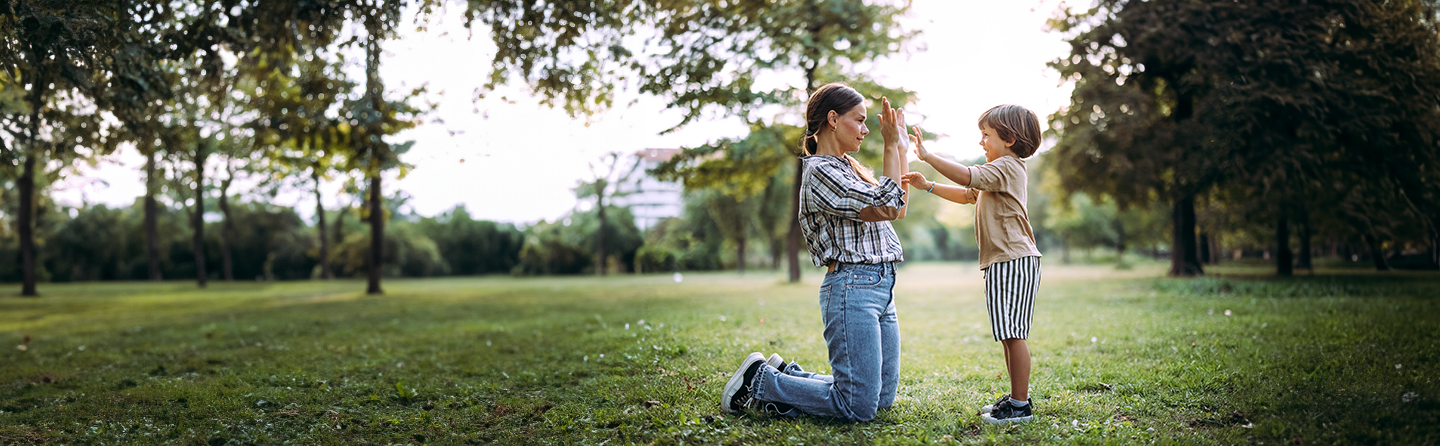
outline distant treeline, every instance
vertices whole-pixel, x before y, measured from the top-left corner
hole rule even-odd
[[[764,231],[763,221],[779,219],[763,212],[765,208],[785,208],[788,204],[784,195],[754,205],[719,207],[725,196],[698,191],[686,193],[683,214],[641,232],[627,207],[607,207],[605,262],[598,260],[599,218],[594,210],[577,210],[559,219],[520,226],[474,219],[463,205],[429,218],[392,208],[386,210],[383,274],[387,277],[423,277],[496,274],[533,275],[613,273],[696,271],[743,268],[742,254],[750,266],[771,269],[782,267],[783,232]],[[1029,207],[1037,239],[1049,262],[1122,261],[1115,253],[1167,258],[1169,215],[1165,204],[1121,210],[1111,203],[1078,192],[1062,203],[1048,178],[1054,175],[1043,154],[1031,161],[1032,185]],[[142,202],[126,207],[87,206],[80,208],[61,207],[48,198],[41,201],[36,223],[41,281],[144,280],[148,278]],[[230,207],[228,229],[220,213],[209,214],[204,232],[207,276],[220,281],[227,263],[235,280],[303,280],[321,277],[319,230],[292,208],[259,201],[238,201]],[[974,260],[977,256],[970,210],[921,194],[912,196],[910,217],[894,223],[910,260]],[[1342,226],[1323,224],[1315,231],[1312,257],[1332,257],[1339,261],[1372,262],[1374,251],[1397,267],[1434,268],[1425,232],[1395,233],[1372,243]],[[1235,212],[1207,206],[1206,234],[1201,246],[1202,262],[1211,263],[1243,257],[1269,259],[1275,245],[1262,222],[1218,218]],[[363,205],[325,212],[330,261],[334,277],[365,277],[370,233]],[[188,210],[172,203],[158,209],[159,262],[162,279],[190,279],[197,275]],[[0,282],[20,281],[20,258],[10,222],[0,213]],[[1297,265],[1309,265],[1305,253],[1297,253]],[[722,228],[722,224],[739,225],[742,229]],[[386,202],[403,203],[399,196]]]

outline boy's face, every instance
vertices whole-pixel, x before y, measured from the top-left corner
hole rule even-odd
[[[1015,155],[1010,148],[1015,142],[1007,142],[998,136],[997,131],[986,124],[982,126],[982,138],[979,143],[984,148],[987,162],[991,162],[1005,155]]]

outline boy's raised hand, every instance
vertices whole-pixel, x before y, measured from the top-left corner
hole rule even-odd
[[[909,172],[904,174],[902,178],[904,183],[921,190],[928,190],[932,185],[932,183],[926,179],[922,173],[918,172]]]
[[[928,159],[931,154],[923,147],[923,134],[918,126],[914,126],[915,135],[907,135],[911,141],[915,148],[914,152],[919,160],[929,163]]]

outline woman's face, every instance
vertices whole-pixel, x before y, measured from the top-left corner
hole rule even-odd
[[[851,108],[842,114],[835,111],[830,112],[829,120],[834,129],[834,138],[843,152],[858,152],[865,137],[870,131],[865,124],[867,109],[862,103]]]

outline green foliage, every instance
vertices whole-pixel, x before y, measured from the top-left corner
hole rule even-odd
[[[530,275],[539,274],[569,274],[592,273],[598,268],[618,269],[620,273],[635,265],[635,255],[644,241],[634,223],[634,219],[627,208],[611,206],[605,210],[611,221],[606,225],[605,244],[608,258],[599,263],[597,258],[596,235],[601,229],[597,211],[573,212],[557,222],[540,222],[527,228],[525,242],[519,253],[519,263],[512,272],[516,274]]]
[[[724,238],[715,221],[709,217],[708,209],[700,199],[686,199],[682,217],[665,219],[646,231],[644,243],[636,252],[635,271],[639,273],[716,270],[721,268],[721,250]]]
[[[437,244],[423,233],[421,229],[408,222],[397,221],[386,226],[381,270],[383,277],[427,277],[448,275],[451,269],[443,257]],[[332,265],[339,270],[341,276],[358,277],[364,276],[368,270],[368,258],[370,251],[370,233],[357,232],[350,234],[340,243],[333,247]]]
[[[1115,200],[1121,208],[1165,198],[1182,210],[1196,194],[1209,194],[1221,204],[1208,210],[1240,214],[1235,217],[1205,217],[1211,221],[1240,221],[1250,232],[1288,220],[1345,229],[1325,234],[1333,239],[1391,235],[1394,227],[1423,228],[1403,236],[1414,242],[1440,213],[1435,172],[1440,163],[1440,124],[1440,49],[1434,4],[1419,1],[1211,2],[1109,0],[1087,9],[1068,9],[1050,23],[1072,43],[1071,53],[1049,65],[1075,84],[1070,106],[1051,116],[1051,134],[1058,138],[1054,154],[1062,190]],[[1191,240],[1176,238],[1170,245],[1182,251]],[[1182,238],[1192,222],[1184,222],[1174,236]],[[1209,229],[1239,231],[1235,225]]]
[[[525,239],[524,233],[512,225],[472,219],[463,204],[435,217],[421,218],[416,224],[422,234],[434,241],[453,275],[469,275],[499,273],[508,273],[518,264],[520,251]]]

